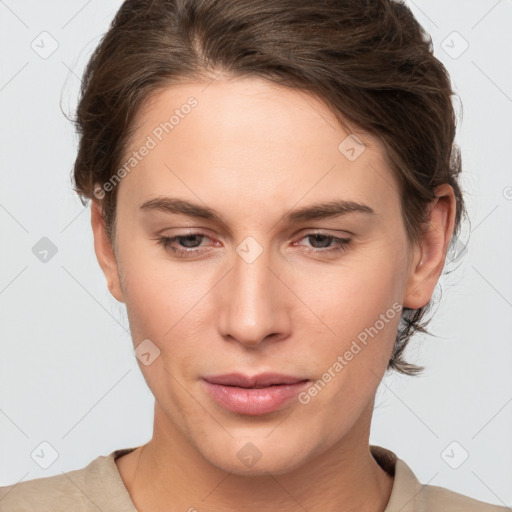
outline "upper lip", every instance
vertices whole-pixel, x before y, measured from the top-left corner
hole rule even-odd
[[[274,385],[280,385],[293,384],[308,380],[304,378],[274,373],[263,373],[251,376],[238,373],[232,373],[228,374],[218,375],[203,377],[208,383],[249,388],[262,388]]]

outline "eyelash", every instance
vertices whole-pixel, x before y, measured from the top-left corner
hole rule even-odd
[[[197,248],[185,249],[171,245],[178,240],[193,237],[207,237],[207,235],[200,233],[190,233],[186,235],[179,235],[172,237],[160,237],[158,241],[165,249],[180,257],[186,257],[198,255],[205,251],[198,251]],[[346,251],[351,241],[350,239],[337,237],[320,232],[313,232],[305,235],[300,239],[317,236],[324,236],[330,241],[334,242],[338,245],[323,249],[316,249],[318,248],[309,249],[305,252],[312,253],[337,253]]]

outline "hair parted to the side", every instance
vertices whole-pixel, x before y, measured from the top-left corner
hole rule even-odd
[[[185,80],[211,80],[220,73],[232,77],[256,77],[313,94],[330,108],[343,127],[368,133],[380,139],[386,151],[386,158],[399,183],[403,218],[410,244],[417,242],[425,226],[427,207],[438,185],[448,182],[453,188],[457,202],[453,244],[456,240],[465,211],[462,193],[457,180],[461,169],[460,150],[454,142],[456,123],[449,75],[442,63],[434,57],[431,39],[404,4],[392,0],[218,0],[125,0],[86,66],[74,123],[80,136],[78,152],[73,171],[74,189],[81,197],[96,201],[94,183],[104,184],[118,171],[134,128],[133,121],[142,104],[154,93]],[[403,352],[415,332],[427,333],[425,316],[431,302],[416,311],[404,307],[394,349],[387,368],[409,375],[419,374],[424,368],[405,362]],[[115,247],[116,186],[101,199],[107,235]]]

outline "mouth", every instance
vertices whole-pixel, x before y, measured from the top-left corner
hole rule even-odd
[[[252,376],[233,373],[229,374],[204,377],[203,382],[205,390],[212,399],[223,408],[244,415],[262,415],[278,410],[295,398],[310,380],[305,378],[273,373],[264,373]]]

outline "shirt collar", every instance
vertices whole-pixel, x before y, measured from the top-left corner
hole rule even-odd
[[[391,494],[387,505],[384,512],[414,512],[416,509],[416,497],[423,487],[409,466],[392,451],[377,445],[370,445],[370,451],[379,466],[390,475],[394,477],[394,481]]]
[[[416,508],[415,504],[416,502],[415,497],[423,488],[411,469],[403,460],[399,459],[395,453],[388,449],[375,445],[370,445],[370,451],[372,455],[381,468],[394,478],[392,491],[384,512],[415,512]],[[138,447],[133,447],[116,450],[106,457],[107,463],[106,471],[104,477],[107,477],[107,472],[116,479],[117,484],[112,490],[112,495],[108,497],[108,504],[116,503],[118,508],[115,509],[124,512],[130,512],[135,511],[134,506],[125,487],[115,463],[115,459],[136,449]]]

